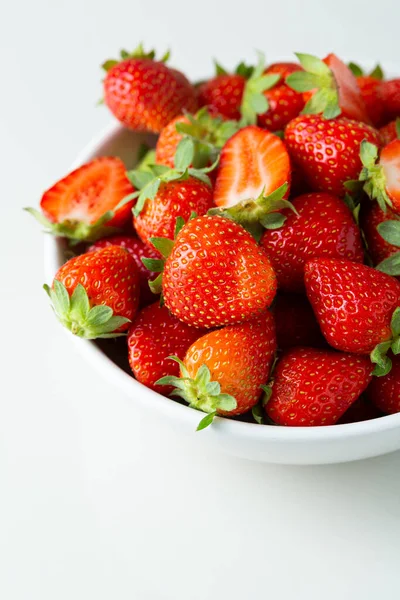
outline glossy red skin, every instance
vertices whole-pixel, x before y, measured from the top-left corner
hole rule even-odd
[[[377,408],[367,397],[367,391],[355,401],[339,420],[337,424],[343,424],[360,422],[369,420],[381,417],[383,415],[382,411]]]
[[[357,76],[357,82],[361,92],[366,108],[368,114],[373,126],[378,127],[382,126],[385,121],[383,100],[381,90],[382,81],[376,78],[369,76]]]
[[[368,358],[325,350],[319,350],[308,348],[293,348],[285,353],[276,365],[273,376],[272,395],[264,408],[269,418],[279,425],[290,426],[322,426],[335,424],[338,420],[358,398],[366,388],[370,381],[373,368]]]
[[[292,202],[300,217],[290,210],[285,210],[286,220],[283,226],[279,229],[270,230],[266,229],[261,239],[261,244],[270,259],[277,276],[279,288],[285,291],[298,292],[304,291],[304,268],[307,261],[318,257],[343,258],[356,262],[363,262],[364,256],[363,247],[359,230],[349,209],[340,198],[331,194],[323,193],[310,193],[295,198]]]
[[[276,62],[278,63],[273,63],[267,67],[264,74],[277,74],[281,75],[281,80],[277,83],[281,83],[289,75],[294,72],[304,70],[299,63],[289,62]]]
[[[183,360],[187,350],[205,331],[191,327],[175,318],[165,306],[161,307],[158,301],[141,310],[137,315],[128,332],[128,353],[130,366],[137,380],[148,387],[163,394],[168,395],[174,388],[167,386],[158,386],[154,383],[163,376],[179,376],[179,366],[174,360],[168,360],[168,356],[174,355]]]
[[[382,145],[386,145],[395,140],[399,138],[398,137],[396,127],[396,120],[392,121],[379,129],[380,136],[381,134]]]
[[[192,379],[203,363],[209,368],[211,375],[211,381],[220,382],[221,392],[234,396],[237,402],[237,407],[231,411],[218,411],[218,414],[233,416],[245,413],[253,407],[258,401],[262,392],[261,385],[266,383],[274,357],[276,349],[275,329],[273,315],[268,311],[255,319],[242,324],[230,326],[208,333],[196,341],[187,351],[184,362]]]
[[[118,203],[126,196],[135,191],[126,176],[126,167],[120,159],[115,157],[100,157],[89,162],[70,173],[56,183],[43,194],[40,205],[45,216],[53,223],[60,223],[67,220],[75,220],[91,224],[95,223],[103,214],[110,210],[114,210]],[[134,202],[133,200],[115,211],[114,216],[106,225],[121,228],[129,221]]]
[[[227,119],[239,120],[241,116],[240,109],[244,89],[246,81],[243,76],[235,74],[221,74],[201,84],[198,89],[198,94],[199,106],[209,106],[209,112],[215,116],[218,115]]]
[[[385,121],[388,122],[395,119],[400,116],[400,78],[382,82],[381,91],[384,106],[385,116]]]
[[[163,294],[166,306],[180,319],[195,326],[211,328],[245,321],[257,316],[270,306],[276,293],[276,278],[267,255],[248,232],[235,222],[219,216],[202,216],[189,221],[178,235],[171,253],[166,261],[163,276]]]
[[[363,96],[358,85],[357,80],[347,65],[332,52],[324,60],[325,64],[330,68],[334,76],[338,90],[339,100],[339,105],[342,112],[341,115],[349,119],[353,119],[367,124],[371,124],[371,122]]]
[[[194,113],[197,108],[196,92],[194,88],[182,73],[168,67],[164,63],[143,58],[131,58],[120,62],[109,70],[104,80],[104,98],[106,104],[113,114],[124,126],[137,131],[146,131],[158,133],[175,117],[183,113],[183,109]]]
[[[264,92],[269,104],[269,110],[265,113],[258,116],[258,125],[273,131],[283,130],[289,121],[296,117],[304,107],[305,102],[302,94],[296,92],[287,86],[284,81],[287,76],[296,71],[303,70],[299,64],[293,63],[274,63],[265,70],[265,74],[278,74],[282,77],[274,87]]]
[[[382,148],[379,159],[379,163],[382,167],[386,180],[385,189],[391,201],[393,210],[400,214],[400,139],[396,139]]]
[[[182,139],[182,135],[176,130],[176,124],[181,123],[189,124],[190,122],[187,117],[180,115],[174,119],[163,128],[158,138],[156,146],[156,163],[165,165],[171,168],[174,167],[174,157],[179,143]]]
[[[311,306],[304,295],[298,294],[279,293],[274,303],[273,312],[275,320],[277,341],[278,348],[282,350],[298,346],[307,346],[317,348],[327,346],[323,337]]]
[[[394,310],[400,305],[400,284],[395,278],[367,266],[343,260],[331,259],[316,259],[307,263],[305,270],[305,281],[307,293],[325,339],[335,349],[356,354],[370,354],[377,344],[392,338],[390,323]]]
[[[155,296],[150,290],[148,282],[156,278],[158,274],[148,270],[142,262],[142,258],[146,258],[159,259],[159,254],[155,249],[148,246],[141,240],[137,237],[121,235],[116,235],[97,241],[88,248],[87,252],[95,251],[105,247],[116,246],[123,248],[130,253],[134,260],[139,271],[140,283],[140,304],[142,307],[155,301]]]
[[[60,268],[55,275],[55,279],[62,282],[71,296],[78,283],[82,284],[86,291],[89,298],[90,306],[105,305],[111,307],[115,316],[120,316],[132,320],[136,313],[139,302],[139,272],[135,262],[131,255],[125,249],[115,246],[101,249],[96,252],[89,252],[78,256],[71,259]],[[118,330],[125,331],[129,326],[128,322]]]
[[[378,225],[389,220],[400,220],[400,216],[392,211],[387,206],[386,213],[382,211],[377,202],[367,202],[362,203],[360,214],[360,226],[363,232],[367,242],[369,255],[376,266],[383,260],[400,251],[400,249],[388,243],[382,238],[377,229]]]
[[[380,145],[380,137],[378,132],[368,125],[342,118],[331,120],[326,120],[320,115],[301,115],[289,123],[285,130],[285,141],[292,160],[302,171],[309,186],[315,191],[327,191],[342,197],[345,191],[344,183],[351,179],[357,179],[362,167],[360,157],[360,144],[364,139],[376,145]]]
[[[161,183],[158,191],[153,200],[147,200],[143,209],[139,215],[133,219],[135,228],[139,236],[145,244],[152,247],[149,238],[154,237],[160,237],[174,239],[174,235],[177,217],[181,217],[187,222],[193,212],[200,216],[205,214],[213,205],[213,194],[212,187],[193,177],[190,177],[186,180]]]
[[[391,354],[390,357],[392,361],[392,369],[385,377],[374,377],[366,392],[367,396],[379,410],[387,414],[392,414],[400,412],[400,355],[395,356]]]

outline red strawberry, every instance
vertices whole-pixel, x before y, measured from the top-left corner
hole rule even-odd
[[[301,292],[304,288],[304,268],[307,261],[317,257],[345,258],[355,262],[363,262],[364,255],[360,232],[349,209],[340,198],[328,193],[312,193],[297,197],[292,203],[298,214],[287,210],[287,217],[283,228],[270,230],[266,229],[261,240],[261,244],[269,257],[277,276],[279,287],[286,291]]]
[[[256,199],[262,194],[266,197],[286,182],[290,182],[290,160],[284,144],[277,136],[256,126],[249,126],[240,130],[228,140],[221,152],[219,168],[214,193],[214,201],[217,206],[225,208],[236,205],[245,200]]]
[[[174,167],[174,157],[179,143],[183,137],[181,133],[179,133],[176,127],[177,124],[189,124],[190,122],[186,116],[181,115],[176,117],[171,121],[162,129],[157,141],[156,148],[156,163],[159,164],[165,165],[171,168]]]
[[[318,324],[310,304],[304,296],[299,294],[278,294],[275,302],[273,311],[275,319],[278,349],[285,349],[298,346],[321,347],[326,345]]]
[[[251,409],[257,402],[261,394],[261,385],[267,380],[276,348],[274,324],[272,315],[268,311],[255,319],[240,325],[235,325],[208,333],[194,342],[187,352],[181,367],[181,378],[167,377],[158,382],[159,384],[174,385],[176,389],[175,394],[181,396],[192,407],[210,414],[200,422],[199,430],[210,424],[215,414],[226,415],[240,415]]]
[[[138,268],[140,280],[140,303],[142,307],[154,301],[154,296],[149,287],[149,282],[157,275],[153,272],[148,270],[142,262],[142,258],[159,259],[159,253],[153,248],[148,246],[140,239],[132,236],[116,235],[98,241],[88,248],[88,252],[94,251],[111,246],[119,246],[129,252],[133,258]]]
[[[382,144],[386,145],[395,140],[400,138],[400,118],[396,118],[398,119],[392,121],[383,127],[379,128],[379,132],[381,136]]]
[[[386,355],[392,345],[395,349],[399,341],[400,328],[397,315],[400,311],[400,283],[394,278],[370,267],[345,260],[329,259],[316,259],[307,263],[305,270],[305,281],[308,297],[312,305],[323,334],[330,345],[336,349],[357,354],[371,354],[371,360],[384,368],[391,368]]]
[[[280,83],[289,75],[295,72],[299,71],[303,71],[303,67],[299,63],[289,62],[280,62],[276,63],[271,63],[265,71],[266,74],[278,74],[280,77]]]
[[[323,61],[308,54],[297,54],[304,71],[293,73],[286,78],[286,83],[297,92],[304,92],[307,103],[303,112],[313,114],[322,113],[326,119],[331,119],[339,115],[369,124],[370,120],[357,80],[349,68],[334,54],[329,54]]]
[[[258,115],[258,124],[272,131],[276,131],[284,129],[288,122],[297,116],[303,109],[305,102],[302,94],[296,92],[285,84],[285,78],[291,73],[304,70],[299,64],[293,63],[275,63],[267,68],[264,73],[268,75],[277,74],[281,77],[276,85],[270,89],[266,90],[264,94],[268,102],[269,108],[265,113]]]
[[[268,258],[249,233],[237,223],[220,216],[202,216],[189,221],[179,233],[169,254],[164,267],[162,287],[166,306],[181,320],[198,327],[213,327],[232,324],[250,319],[263,311],[271,304],[276,292],[276,278]]]
[[[240,110],[246,78],[238,74],[221,74],[201,84],[198,89],[198,98],[200,106],[207,106],[211,114],[215,116],[221,116],[227,119],[239,120],[241,116]]]
[[[376,127],[380,127],[384,122],[384,107],[381,89],[382,81],[375,77],[368,75],[364,75],[357,77],[357,82],[361,91],[361,95],[364,101],[368,115],[372,123]]]
[[[369,195],[371,199],[376,199],[382,210],[386,210],[387,205],[397,213],[400,213],[400,140],[396,139],[382,149],[378,159],[378,148],[374,144],[368,143],[366,140],[362,141],[360,154],[363,167],[359,177],[360,180],[365,182],[363,188],[365,192]]]
[[[384,106],[385,116],[386,122],[393,120],[400,116],[400,79],[395,79],[382,82],[381,91]]]
[[[392,356],[392,368],[389,374],[384,377],[374,378],[367,389],[366,393],[368,397],[378,409],[387,414],[392,414],[400,412],[400,355],[396,356]]]
[[[106,104],[116,118],[128,128],[139,131],[147,131],[158,133],[175,117],[181,114],[185,109],[193,113],[197,107],[196,93],[194,88],[181,72],[168,68],[163,62],[154,60],[154,53],[145,54],[140,47],[131,54],[125,52],[121,53],[121,61],[107,61],[103,66],[107,72],[104,82],[104,98]]]
[[[122,248],[116,246],[112,246],[93,252],[89,252],[71,259],[60,268],[56,273],[51,290],[47,285],[45,288],[51,299],[56,316],[64,326],[77,336],[89,339],[115,337],[127,329],[137,310],[139,299],[139,273],[135,262],[130,254]]]
[[[133,200],[120,208],[116,208],[121,201],[134,190],[126,176],[126,170],[123,163],[119,158],[111,157],[102,157],[93,160],[72,172],[58,182],[45,192],[41,200],[41,207],[43,215],[34,209],[27,209],[47,230],[55,235],[65,237],[75,241],[92,241],[114,232],[116,228],[121,228],[130,220]]]
[[[160,377],[178,375],[180,366],[167,358],[172,354],[183,359],[187,350],[195,340],[206,332],[183,323],[169,313],[166,307],[161,307],[158,301],[146,307],[138,313],[129,330],[128,339],[129,362],[136,379],[148,387],[161,393],[167,393],[173,390],[172,386],[167,390],[155,384]]]
[[[348,180],[357,179],[362,166],[360,156],[360,145],[363,140],[379,144],[379,133],[367,125],[346,119],[325,120],[321,115],[301,115],[289,123],[285,131],[285,141],[292,159],[302,170],[311,188],[316,191],[328,191],[340,196],[345,192],[343,185]]]
[[[265,406],[266,413],[277,425],[294,426],[311,426],[334,425],[366,388],[370,381],[372,368],[368,358],[356,356],[350,354],[307,348],[293,348],[283,355],[277,364],[273,375],[272,392],[270,397]]]
[[[385,241],[378,231],[378,226],[385,221],[400,220],[400,216],[387,208],[385,213],[376,202],[366,202],[362,204],[360,212],[360,225],[366,240],[368,248],[368,252],[375,266],[387,258],[399,252],[399,248]]]

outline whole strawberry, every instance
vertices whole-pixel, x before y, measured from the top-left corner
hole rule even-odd
[[[198,98],[200,106],[207,106],[211,114],[215,116],[220,116],[229,120],[239,120],[241,116],[240,110],[246,79],[242,75],[233,73],[233,74],[224,73],[215,76],[215,77],[201,84],[198,89]]]
[[[162,281],[162,289],[165,303],[172,313],[181,320],[195,326],[209,328],[232,324],[248,320],[262,312],[271,304],[276,292],[276,278],[268,258],[249,233],[238,224],[226,218],[218,216],[202,216],[189,221],[179,233],[172,248],[163,254],[168,257],[165,263]]]
[[[255,319],[239,325],[234,325],[208,333],[193,343],[188,350],[181,366],[180,377],[166,377],[157,382],[161,385],[172,385],[176,388],[174,394],[180,396],[191,406],[209,414],[200,423],[198,429],[202,429],[211,423],[215,414],[231,416],[243,414],[252,408],[257,402],[261,394],[261,386],[267,379],[274,357],[276,345],[273,316],[267,311]]]
[[[56,183],[43,194],[40,205],[43,213],[31,208],[26,209],[52,234],[68,238],[74,243],[85,241],[94,241],[106,235],[110,235],[126,225],[130,221],[133,199],[120,206],[121,201],[127,196],[133,193],[134,189],[126,176],[126,169],[122,161],[115,157],[102,157],[93,160],[73,171]]]
[[[338,350],[360,354],[370,354],[373,362],[377,364],[374,374],[382,375],[389,371],[391,366],[390,360],[386,355],[391,347],[395,353],[400,349],[400,283],[393,277],[367,266],[344,260],[319,258],[307,263],[305,269],[305,281],[307,294],[317,318],[323,334],[330,345]]]
[[[113,114],[124,126],[137,131],[146,131],[158,133],[175,117],[183,113],[183,109],[193,113],[197,107],[196,93],[194,88],[182,73],[168,67],[164,62],[167,56],[160,61],[154,60],[155,52],[145,53],[140,45],[133,53],[121,52],[121,61],[111,60],[105,62],[103,66],[106,72],[104,83],[104,101]]]
[[[385,241],[378,229],[383,223],[390,221],[399,221],[399,229],[400,227],[400,216],[388,208],[385,213],[376,202],[364,202],[361,207],[360,214],[360,226],[364,234],[367,243],[368,253],[374,265],[378,265],[382,261],[398,253],[400,248]]]
[[[390,122],[386,125],[380,128],[379,131],[381,137],[382,145],[384,146],[397,139],[400,139],[400,116],[397,119]]]
[[[400,116],[400,79],[398,78],[382,82],[381,91],[383,101],[385,118],[386,122],[393,120]]]
[[[53,309],[57,317],[64,326],[77,336],[88,339],[116,337],[128,329],[130,322],[136,314],[139,301],[139,273],[133,257],[125,249],[115,246],[111,246],[94,252],[90,252],[71,259],[58,270],[55,276],[52,287],[44,286],[52,302]]]
[[[384,107],[382,93],[382,81],[378,78],[368,75],[364,75],[357,77],[357,82],[361,92],[361,95],[364,101],[368,115],[374,127],[381,127],[385,121],[384,112]]]
[[[389,374],[384,377],[374,378],[373,379],[366,391],[367,396],[373,403],[377,407],[383,412],[387,414],[392,414],[400,412],[400,356],[391,356],[392,364],[392,368]]]
[[[269,418],[279,425],[292,426],[319,426],[334,425],[366,388],[371,380],[372,368],[368,358],[349,354],[325,350],[317,350],[309,348],[293,348],[285,353],[276,365],[273,375],[273,381],[267,395],[265,410]]]
[[[277,344],[279,349],[284,350],[292,347],[301,346],[308,346],[316,348],[327,346],[311,306],[304,295],[298,294],[279,293],[274,303],[273,310],[276,328]]]
[[[88,252],[96,251],[100,249],[112,246],[118,246],[124,249],[131,254],[135,262],[139,272],[140,286],[140,304],[142,307],[154,302],[154,296],[149,287],[149,283],[157,274],[146,268],[142,261],[143,258],[153,259],[157,260],[160,254],[153,248],[146,245],[143,241],[136,237],[123,235],[114,235],[96,242],[88,248]]]
[[[364,255],[360,232],[349,209],[340,198],[328,193],[311,193],[297,197],[291,202],[297,213],[287,210],[287,216],[284,226],[279,229],[266,229],[261,239],[261,243],[271,261],[273,267],[276,273],[279,287],[284,291],[300,292],[304,290],[304,267],[306,262],[316,257],[344,258],[356,262],[363,262]]]
[[[379,133],[371,127],[362,123],[342,118],[332,120],[328,120],[319,115],[301,115],[289,123],[285,131],[285,141],[291,157],[294,162],[303,172],[307,182],[314,191],[324,191],[343,196],[345,191],[344,183],[349,180],[358,178],[362,166],[360,156],[360,146],[362,141],[366,140],[375,144],[379,144]]]
[[[274,63],[265,70],[265,75],[271,75],[276,74],[280,76],[279,80],[272,88],[265,90],[264,95],[268,102],[268,111],[258,115],[258,125],[273,131],[283,130],[289,121],[298,116],[304,107],[305,102],[302,94],[295,91],[285,83],[285,78],[292,73],[303,70],[299,64],[293,63]]]
[[[163,376],[177,376],[179,372],[179,365],[167,358],[172,354],[183,360],[187,350],[195,340],[206,332],[183,323],[171,314],[165,306],[161,306],[158,301],[141,310],[136,316],[128,332],[128,342],[129,362],[136,379],[140,382],[154,390],[165,394],[173,390],[172,386],[167,390],[155,384]]]

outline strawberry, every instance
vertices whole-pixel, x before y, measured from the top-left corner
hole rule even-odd
[[[154,296],[149,287],[149,281],[157,275],[153,272],[148,270],[142,262],[142,258],[159,259],[159,253],[153,248],[146,245],[143,241],[136,237],[123,235],[115,235],[96,242],[88,248],[88,252],[96,251],[100,249],[112,246],[119,246],[129,252],[133,258],[137,266],[139,272],[140,286],[140,305],[144,306],[154,302]]]
[[[285,291],[300,292],[304,290],[304,268],[307,261],[317,257],[345,258],[355,262],[363,262],[364,255],[360,232],[349,209],[340,198],[328,193],[310,193],[298,197],[292,201],[296,213],[288,211],[285,225],[279,229],[270,230],[266,229],[261,239],[261,243],[271,261],[273,267],[277,276],[279,287]]]
[[[319,426],[334,425],[366,388],[371,380],[372,367],[369,360],[365,357],[325,350],[317,350],[309,348],[293,348],[285,353],[278,362],[274,371],[272,384],[267,393],[265,408],[266,413],[277,425],[294,426]]]
[[[231,120],[239,120],[241,116],[240,109],[246,80],[242,75],[236,74],[221,74],[201,84],[198,89],[198,98],[200,106],[206,106],[212,115],[221,117]]]
[[[267,311],[255,319],[242,324],[231,326],[205,334],[191,345],[186,354],[182,364],[180,360],[180,377],[165,377],[158,381],[159,385],[175,386],[174,394],[181,397],[192,407],[209,414],[200,422],[198,429],[202,429],[211,423],[215,414],[231,416],[243,414],[252,408],[257,402],[261,394],[261,386],[267,379],[273,360],[276,347],[274,324],[272,315]]]
[[[381,411],[368,399],[367,392],[360,396],[349,408],[338,421],[338,424],[356,423],[373,419],[383,416]],[[373,378],[372,381],[383,380],[378,378]]]
[[[367,389],[366,394],[367,396],[374,405],[383,412],[387,414],[392,414],[400,412],[400,356],[392,356],[392,368],[389,374],[384,377],[378,378],[374,378]]]
[[[46,284],[44,287],[52,302],[53,309],[57,317],[64,326],[77,336],[88,339],[116,337],[128,329],[129,323],[135,316],[139,300],[139,273],[133,257],[124,249],[116,246],[112,246],[93,252],[86,253],[71,259],[57,271],[51,290]]]
[[[124,163],[119,158],[111,157],[102,157],[93,160],[73,171],[54,185],[43,194],[40,205],[43,213],[31,208],[26,209],[52,234],[68,238],[76,243],[83,241],[92,241],[111,234],[121,228],[130,220],[133,201],[125,203],[122,207],[118,206],[121,201],[134,190],[126,176]]]
[[[367,243],[369,256],[375,266],[382,261],[396,254],[399,250],[397,246],[387,243],[378,231],[378,227],[383,223],[394,220],[400,221],[400,216],[387,208],[385,213],[377,203],[364,202],[361,207],[360,214],[360,226],[364,234]]]
[[[194,143],[194,151],[193,166],[197,168],[205,167],[215,162],[219,155],[221,148],[230,137],[237,131],[239,126],[236,121],[228,121],[218,117],[212,117],[203,107],[195,116],[191,115],[177,117],[166,126],[162,131],[157,141],[156,150],[156,162],[167,166],[171,168],[174,166],[174,158],[179,142],[186,136],[190,137]]]
[[[390,370],[390,360],[386,355],[391,347],[395,353],[400,349],[400,299],[400,283],[392,277],[370,267],[345,260],[319,258],[308,262],[305,268],[305,281],[307,294],[326,340],[334,349],[357,354],[370,354],[372,362],[377,364],[374,374],[381,375]]]
[[[174,169],[159,165],[149,166],[146,172],[135,170],[129,172],[128,176],[141,191],[138,194],[138,201],[134,209],[134,225],[137,232],[142,241],[149,245],[153,237],[165,237],[173,240],[177,217],[187,221],[193,212],[200,215],[204,215],[213,204],[213,195],[210,181],[206,174],[212,167],[201,170],[189,167],[193,163],[194,151],[194,145],[193,140],[186,138],[179,143],[174,159],[175,165]]]
[[[136,131],[146,131],[158,133],[175,117],[182,114],[183,109],[193,113],[197,107],[196,93],[194,88],[182,73],[167,67],[164,63],[166,56],[160,61],[154,60],[154,52],[146,53],[140,45],[132,54],[122,51],[120,61],[112,60],[107,61],[103,64],[106,74],[104,81],[104,99],[106,104],[115,117],[125,126]]]
[[[152,239],[153,243],[166,259],[165,265],[158,268],[162,273],[162,288],[165,304],[175,316],[191,325],[209,328],[233,324],[251,319],[261,313],[271,304],[276,292],[276,278],[268,258],[249,233],[240,225],[224,217],[218,216],[202,216],[190,220],[179,232],[174,243],[169,240]],[[152,283],[155,291],[160,284],[161,277]],[[153,270],[157,270],[157,265],[147,265]]]
[[[360,154],[363,167],[359,177],[360,181],[365,182],[363,186],[364,191],[368,194],[371,199],[376,199],[381,209],[385,212],[388,205],[395,213],[400,213],[400,140],[396,139],[384,147],[381,151],[378,158],[379,151],[377,146],[364,140],[361,145]]]
[[[266,75],[278,74],[281,78],[274,87],[263,92],[269,104],[269,109],[264,113],[258,115],[258,124],[272,131],[283,130],[287,123],[297,116],[301,112],[304,107],[305,102],[302,94],[296,92],[285,83],[285,78],[291,73],[304,70],[299,64],[293,63],[276,63],[269,66],[265,71]]]
[[[400,116],[400,79],[395,79],[382,82],[381,91],[384,106],[384,110],[385,118],[386,122],[393,120]]]
[[[312,309],[306,297],[300,294],[283,294],[281,293],[277,295],[273,310],[275,320],[277,341],[278,348],[285,350],[288,348],[299,346],[322,347],[326,345]]]
[[[396,118],[398,119],[392,121],[383,127],[382,126],[379,130],[382,142],[382,145],[386,145],[395,140],[400,138],[400,117]]]
[[[284,144],[277,136],[256,126],[249,126],[242,129],[230,138],[222,149],[214,193],[214,202],[218,207],[227,208],[237,205],[250,199],[258,199],[260,195],[267,196],[285,183],[290,181],[290,159]],[[245,210],[254,209],[254,213],[258,213],[258,205],[252,206],[245,202]]]
[[[385,120],[384,115],[384,107],[382,93],[382,81],[379,79],[368,75],[365,75],[357,77],[357,82],[361,92],[361,95],[364,101],[370,120],[375,127],[379,127],[382,126]]]
[[[322,113],[325,118],[330,119],[340,116],[370,124],[370,120],[357,80],[349,68],[334,54],[330,54],[323,60],[308,54],[297,54],[304,71],[300,71],[290,74],[286,79],[287,85],[296,91],[305,93],[306,104],[303,112],[307,114],[315,114]]]
[[[325,120],[321,115],[302,115],[291,121],[285,129],[285,141],[293,162],[301,169],[311,188],[316,191],[328,191],[340,196],[344,194],[344,183],[348,180],[357,179],[361,168],[360,145],[363,140],[379,144],[379,133],[367,125],[346,119]]]
[[[166,393],[165,389],[155,384],[163,376],[177,376],[179,372],[179,365],[168,359],[171,353],[183,359],[187,350],[205,331],[200,330],[183,323],[171,314],[165,306],[160,306],[159,301],[142,309],[136,316],[128,332],[128,342],[129,362],[136,379],[143,384],[152,389],[161,393]],[[167,391],[172,391],[172,387]]]

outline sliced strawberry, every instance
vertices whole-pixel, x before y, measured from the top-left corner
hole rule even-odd
[[[285,183],[290,181],[290,162],[288,153],[282,141],[272,133],[255,126],[249,126],[242,129],[228,140],[221,152],[220,164],[215,187],[214,198],[215,204],[220,207],[231,207],[245,200],[258,198],[262,192],[265,197],[270,194]]]
[[[385,188],[388,195],[393,205],[394,210],[398,213],[400,212],[400,140],[394,140],[382,149],[379,162],[383,169],[386,181]]]
[[[93,241],[110,234],[130,221],[134,199],[120,208],[116,207],[126,196],[134,192],[134,188],[127,178],[125,164],[117,157],[102,157],[93,160],[72,172],[45,192],[41,200],[41,206],[44,216],[33,209],[28,209],[51,233],[78,241]]]
[[[324,59],[324,63],[330,68],[334,76],[338,92],[339,103],[343,116],[348,118],[358,120],[370,124],[371,122],[365,104],[363,97],[361,93],[355,77],[347,65],[332,52]]]

